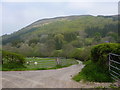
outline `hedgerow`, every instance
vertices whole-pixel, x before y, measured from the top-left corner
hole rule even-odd
[[[23,55],[22,57],[22,55],[11,52],[6,51],[2,51],[2,67],[5,68],[10,68],[8,69],[13,68],[17,68],[25,66],[23,64],[25,63],[25,59]]]
[[[100,44],[93,47],[91,51],[91,60],[99,65],[104,67],[108,67],[108,61],[109,53],[111,53],[120,54],[120,44],[118,43],[102,43],[104,44]]]

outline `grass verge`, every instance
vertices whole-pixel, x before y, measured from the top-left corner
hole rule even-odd
[[[24,68],[26,67],[22,68],[15,68],[11,69],[7,68],[2,68],[2,71],[22,71],[35,70],[44,70],[57,69],[67,67],[73,65],[71,64],[67,65],[63,65],[65,66],[57,65],[55,67],[47,68]]]
[[[110,77],[108,70],[103,70],[105,69],[101,67],[94,63],[90,60],[84,63],[86,65],[82,70],[82,71],[78,73],[78,74],[73,77],[73,81],[74,80],[78,82],[81,80],[87,81],[98,82],[112,82],[113,81]]]

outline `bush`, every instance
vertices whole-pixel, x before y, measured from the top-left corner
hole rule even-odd
[[[8,71],[14,69],[20,69],[18,70],[22,69],[21,70],[26,67],[22,64],[14,63],[7,63],[2,65],[2,70],[4,71]]]
[[[113,81],[110,76],[108,68],[108,57],[109,53],[111,53],[120,54],[120,44],[116,43],[103,43],[105,44],[101,44],[94,46],[91,50],[91,59],[93,60],[89,61],[83,63],[86,64],[86,65],[79,74],[73,77],[74,80],[79,81],[83,79],[84,80],[88,81],[103,82],[109,82]]]
[[[91,51],[91,58],[93,61],[94,62],[98,64],[98,65],[102,67],[102,66],[106,68],[108,68],[108,59],[109,53],[113,53],[120,54],[120,44],[116,43],[103,43],[105,44],[100,44],[93,47]]]
[[[11,69],[12,68],[16,68],[23,67],[23,65],[25,61],[25,60],[24,56],[23,56],[19,54],[14,53],[6,51],[2,51],[2,60],[3,68],[7,68]]]

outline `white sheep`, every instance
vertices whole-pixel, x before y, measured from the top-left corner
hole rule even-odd
[[[29,63],[30,62],[26,62],[27,66]]]
[[[37,65],[39,63],[35,62],[34,61],[34,65]]]

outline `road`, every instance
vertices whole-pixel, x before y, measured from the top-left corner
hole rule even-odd
[[[99,86],[99,84],[87,83],[80,82],[76,82],[71,79],[72,77],[73,76],[79,72],[84,66],[85,65],[79,64],[75,65],[73,65],[69,67],[58,69],[50,70],[46,70],[30,71],[3,71],[2,74],[2,88],[87,88],[85,87],[89,88],[93,86],[91,85],[98,86]],[[103,85],[105,85],[104,83]]]

